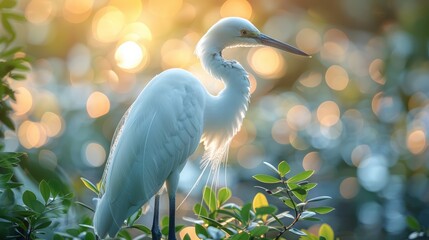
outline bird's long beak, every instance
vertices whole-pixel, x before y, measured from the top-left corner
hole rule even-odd
[[[292,46],[274,39],[266,35],[261,33],[262,34],[257,35],[257,39],[261,44],[272,47],[289,52],[295,54],[303,56],[311,56],[306,53]]]

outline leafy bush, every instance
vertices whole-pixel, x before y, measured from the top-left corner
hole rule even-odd
[[[301,239],[314,239],[315,236],[294,227],[299,221],[319,221],[317,215],[328,213],[335,209],[328,206],[311,206],[316,202],[330,199],[330,196],[321,196],[307,199],[308,192],[316,187],[316,183],[309,182],[308,179],[313,175],[314,171],[306,171],[290,176],[290,166],[284,160],[276,167],[268,163],[264,163],[272,169],[277,176],[261,174],[255,175],[255,179],[262,183],[268,184],[271,188],[256,186],[264,190],[266,194],[276,197],[279,201],[281,208],[289,208],[279,214],[277,205],[270,204],[263,193],[256,194],[252,202],[241,206],[227,201],[232,197],[232,191],[228,188],[224,187],[215,192],[211,187],[205,187],[203,191],[203,202],[195,204],[193,210],[198,219],[188,218],[184,219],[193,223],[195,235],[202,239],[230,239],[234,240],[257,239],[280,239],[284,233],[288,232],[307,237]],[[143,225],[136,223],[142,214],[141,209],[128,219],[117,236],[127,239],[133,239],[126,230],[131,228],[138,229],[142,232],[142,236],[147,236],[151,234],[150,229]],[[99,185],[94,184],[85,178],[81,178],[85,186],[96,194],[99,195]],[[328,240],[333,239],[333,232],[329,225],[324,225],[321,235],[326,237],[321,239]],[[168,217],[164,217],[161,223],[161,232],[164,237],[168,237]],[[183,224],[176,227],[176,232],[180,232],[184,228]],[[84,207],[92,210],[92,208],[82,203],[78,203]],[[332,239],[324,235],[332,232]],[[184,239],[190,239],[190,235],[186,234]]]

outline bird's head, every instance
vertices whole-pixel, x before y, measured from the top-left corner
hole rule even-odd
[[[212,52],[218,52],[225,48],[238,47],[252,47],[265,45],[296,54],[304,56],[309,56],[309,55],[294,47],[276,40],[262,33],[249,21],[245,19],[236,17],[230,17],[222,19],[212,26],[202,38],[197,45],[197,53],[200,57],[202,53],[207,51]]]

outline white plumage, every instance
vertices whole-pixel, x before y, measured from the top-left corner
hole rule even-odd
[[[140,208],[159,192],[166,181],[170,204],[170,230],[169,239],[175,239],[174,228],[175,195],[180,173],[186,163],[187,158],[195,151],[201,140],[204,144],[205,150],[202,162],[204,169],[209,165],[212,171],[217,171],[221,163],[225,161],[231,139],[240,128],[248,105],[250,94],[250,87],[246,71],[238,62],[222,59],[221,51],[227,47],[267,45],[302,55],[306,54],[288,45],[281,43],[262,34],[249,21],[239,18],[225,18],[216,23],[203,37],[198,43],[196,52],[206,70],[219,80],[225,82],[225,89],[217,96],[210,95],[199,81],[189,72],[179,69],[170,69],[156,76],[144,89],[126,113],[117,128],[112,144],[102,181],[102,193],[97,203],[94,219],[95,233],[102,238],[108,236],[113,237],[117,234],[125,219]],[[159,229],[155,217],[152,238],[159,239]]]

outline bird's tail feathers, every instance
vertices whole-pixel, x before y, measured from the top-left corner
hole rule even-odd
[[[111,207],[108,203],[105,198],[107,196],[104,196],[100,199],[96,199],[97,203],[93,221],[94,226],[94,230],[97,236],[103,239],[107,236],[111,237],[115,237],[121,226],[121,224],[116,223],[116,220],[114,219]]]

